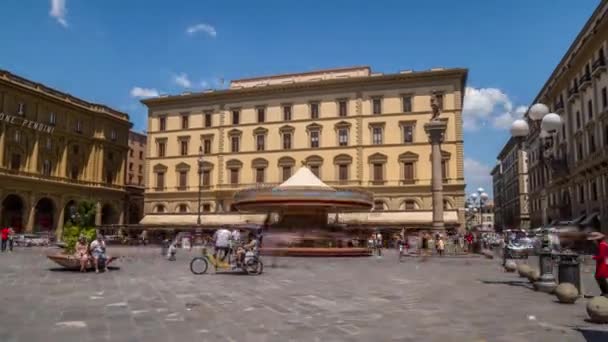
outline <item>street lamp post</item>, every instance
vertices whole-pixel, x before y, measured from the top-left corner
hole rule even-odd
[[[536,103],[528,111],[528,116],[530,120],[536,123],[540,121],[540,130],[539,137],[542,139],[541,144],[542,155],[540,160],[544,169],[546,163],[551,161],[553,157],[551,153],[545,153],[552,150],[554,141],[553,137],[562,124],[561,117],[557,114],[553,113],[549,113],[549,108],[545,105],[541,103]],[[542,248],[539,254],[539,270],[541,274],[540,278],[534,285],[537,290],[544,292],[552,292],[557,285],[553,274],[553,257],[549,242],[548,232],[543,229],[542,244]],[[511,127],[511,133],[513,137],[519,138],[523,138],[529,135],[530,131],[527,120],[520,119],[514,121]],[[546,212],[543,212],[543,224],[546,224]]]
[[[201,195],[202,189],[201,180],[203,171],[202,166],[203,168],[203,154],[202,145],[199,149],[198,168],[198,204],[197,209],[198,207],[197,225],[200,226],[201,224]]]

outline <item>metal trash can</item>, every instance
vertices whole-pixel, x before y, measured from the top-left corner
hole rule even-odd
[[[580,262],[578,258],[578,254],[572,253],[563,253],[556,255],[558,259],[558,280],[559,284],[564,283],[570,283],[576,286],[580,294],[582,294],[581,289]]]

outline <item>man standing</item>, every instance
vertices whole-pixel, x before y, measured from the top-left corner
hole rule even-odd
[[[215,244],[214,257],[217,257],[218,252],[223,251],[223,255],[221,257],[221,261],[224,261],[229,252],[229,246],[231,237],[231,233],[228,229],[224,228],[220,228],[215,232],[213,237]]]
[[[377,249],[378,257],[381,257],[382,255],[383,239],[382,234],[378,231],[376,235],[376,247]]]
[[[4,252],[6,251],[7,246],[10,232],[8,227],[3,227],[0,233],[1,235],[1,251]]]
[[[608,241],[608,237],[601,233],[597,232],[593,232],[588,236],[588,240],[596,242],[598,248],[596,255],[593,256],[593,259],[596,260],[596,265],[595,278],[598,285],[601,291],[602,296],[608,297]]]

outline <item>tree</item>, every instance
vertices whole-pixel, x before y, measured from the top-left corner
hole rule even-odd
[[[85,201],[77,203],[79,204],[74,207],[70,208],[69,217],[64,228],[63,239],[66,244],[66,252],[70,254],[74,252],[76,243],[80,236],[84,236],[89,244],[96,236],[95,221],[96,207],[94,202]]]

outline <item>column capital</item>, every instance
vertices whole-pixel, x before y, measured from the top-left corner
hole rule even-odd
[[[447,127],[447,122],[443,120],[432,120],[424,125],[425,133],[427,133],[430,143],[435,144],[443,142],[445,134]]]

